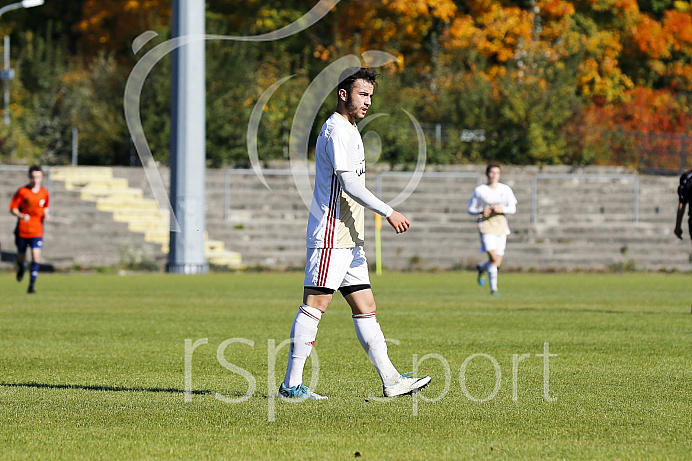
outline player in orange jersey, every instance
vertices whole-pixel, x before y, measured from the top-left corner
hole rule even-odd
[[[43,178],[43,173],[40,166],[32,166],[29,170],[29,183],[17,190],[10,203],[10,212],[18,218],[17,225],[15,229],[15,241],[17,248],[17,281],[21,281],[24,277],[26,252],[27,247],[31,247],[32,259],[30,270],[30,282],[27,293],[35,293],[34,285],[39,271],[40,260],[43,243],[43,221],[50,218],[49,211],[49,192],[41,186]]]

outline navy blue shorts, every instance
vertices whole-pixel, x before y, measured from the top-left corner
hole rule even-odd
[[[26,251],[27,247],[34,249],[42,250],[43,241],[43,237],[29,238],[23,238],[16,235],[15,241],[18,253],[22,254]]]

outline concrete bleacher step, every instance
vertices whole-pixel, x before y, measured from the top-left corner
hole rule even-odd
[[[517,214],[510,218],[511,233],[503,267],[507,269],[527,269],[616,268],[634,260],[637,268],[692,270],[689,241],[680,242],[671,234],[676,204],[677,177],[639,175],[639,223],[634,223],[632,183],[608,180],[584,181],[576,177],[566,181],[538,181],[537,223],[531,223],[532,179],[537,173],[551,169],[505,167],[502,177],[514,190],[519,201]],[[222,261],[222,252],[228,251],[222,242],[233,242],[233,251],[223,257],[250,266],[256,265],[271,268],[301,268],[305,260],[304,244],[308,213],[291,176],[265,176],[272,189],[267,189],[252,172],[230,176],[230,205],[226,211],[226,175],[224,170],[207,169],[206,173],[207,227],[213,238],[208,246],[220,255],[218,259],[208,258],[211,264]],[[480,251],[475,220],[466,213],[466,202],[476,182],[473,178],[455,179],[424,176],[415,191],[396,208],[412,220],[412,228],[404,234],[396,236],[385,223],[382,232],[382,251],[384,266],[392,269],[472,267],[486,257]],[[149,185],[142,169],[118,167],[108,173],[98,170],[99,179],[80,173],[69,183],[56,180],[56,221],[47,227],[52,234],[70,234],[76,225],[80,232],[97,234],[111,243],[125,234],[139,245],[155,248],[157,256],[164,258],[170,236],[167,213],[161,213],[149,190]],[[140,188],[145,192],[143,199],[99,198],[94,201],[80,201],[80,187],[97,189],[117,189]],[[75,242],[60,243],[65,250],[56,259],[69,261],[68,249],[85,257],[102,252],[101,248],[90,249],[90,240],[82,236]],[[408,176],[384,177],[381,190],[386,201],[395,198],[408,183]],[[374,225],[371,213],[366,213],[366,252],[374,265]],[[6,181],[8,191],[26,179],[26,172],[22,171]],[[377,174],[368,172],[367,185],[374,193]],[[11,230],[13,219],[8,214],[6,220],[0,215],[0,224]],[[169,170],[161,167],[161,177],[168,186]],[[112,213],[112,220],[105,222],[99,209]],[[60,210],[80,218],[78,225]],[[480,167],[461,167],[465,171],[481,171]],[[130,223],[144,233],[129,231]],[[48,241],[48,251],[56,247]]]
[[[155,243],[161,244],[161,250],[164,254],[168,254],[168,248],[170,235],[170,231],[166,228],[164,229],[160,229],[148,230],[144,232],[144,237],[146,242]]]
[[[146,221],[153,221],[157,222],[161,221],[167,223],[169,219],[169,211],[162,211],[158,208],[155,210],[151,210],[147,209],[143,210],[137,209],[138,210],[128,209],[123,210],[121,209],[117,209],[112,212],[114,221],[121,222]]]
[[[124,189],[128,187],[127,181],[122,178],[111,178],[106,180],[83,180],[75,179],[65,180],[64,183],[65,190],[71,191],[73,190],[96,189]]]
[[[145,198],[143,188],[130,187],[128,178],[114,177],[112,168],[82,168],[68,167],[66,168],[56,168],[52,176],[54,180],[64,181],[66,191],[79,191],[81,200],[95,202],[98,210],[112,213],[114,222],[126,223],[129,232],[143,234],[145,242],[159,244],[163,254],[168,253],[168,244],[170,236],[169,227],[169,212],[161,211],[156,201],[150,198]],[[208,239],[205,233],[205,256],[216,265],[237,268],[242,267],[242,259],[240,253],[227,251],[222,241]]]
[[[143,192],[141,189],[131,188],[114,188],[94,187],[88,186],[81,189],[81,196],[82,200],[93,201],[99,198],[129,199],[136,200],[143,199]]]
[[[537,223],[531,224],[532,186],[533,178],[541,170],[507,168],[503,175],[519,200],[518,214],[509,218],[513,233],[510,237],[506,267],[517,268],[534,266],[555,268],[616,266],[629,257],[637,259],[637,267],[660,267],[661,261],[670,261],[672,266],[692,269],[688,256],[665,258],[656,255],[675,253],[672,240],[669,221],[676,205],[675,182],[661,177],[640,176],[638,223],[634,222],[632,178],[619,179],[574,177],[567,180],[544,180],[538,182]],[[385,226],[382,236],[385,264],[393,268],[406,268],[410,261],[423,261],[420,267],[466,267],[483,257],[478,251],[478,236],[474,220],[466,214],[466,200],[476,182],[473,178],[454,180],[424,177],[414,192],[397,208],[411,219],[412,227],[403,237],[389,235]],[[289,177],[283,177],[282,194],[276,194],[268,190],[250,175],[236,177],[232,186],[228,221],[214,221],[216,227],[225,226],[221,234],[233,240],[247,262],[283,261],[287,265],[298,266],[305,261],[303,251],[293,251],[291,247],[303,245],[307,211]],[[390,200],[399,194],[411,176],[384,177],[381,190],[384,200]],[[373,224],[366,220],[366,247],[372,251]],[[222,182],[218,180],[211,196],[223,199]],[[372,191],[376,189],[376,175],[369,175],[367,185]],[[665,242],[659,247],[652,243],[660,240]]]
[[[160,210],[155,200],[146,198],[138,199],[115,197],[100,197],[95,200],[99,210],[112,212],[117,211],[130,213],[136,211],[143,211],[156,212]]]
[[[168,223],[163,220],[133,220],[128,222],[128,228],[131,232],[135,232],[144,233],[151,231],[164,230],[162,231],[169,232],[169,227]]]
[[[230,267],[236,269],[242,269],[246,268],[242,260],[242,256],[240,252],[224,251],[217,251],[213,252],[205,253],[205,254],[210,264],[218,266]]]
[[[70,166],[66,167],[51,167],[50,174],[51,179],[56,181],[73,182],[82,181],[80,182],[87,183],[93,181],[106,181],[113,178],[113,170],[108,167],[97,167]]]

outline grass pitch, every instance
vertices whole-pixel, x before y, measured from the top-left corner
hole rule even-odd
[[[41,275],[33,297],[7,273],[0,276],[0,459],[10,459],[378,459],[688,459],[692,450],[692,293],[689,274],[623,274],[501,274],[501,298],[490,297],[471,273],[391,274],[373,278],[379,320],[388,339],[391,358],[402,373],[418,367],[418,375],[431,374],[434,382],[418,396],[380,401],[381,389],[378,377],[356,339],[346,302],[338,294],[322,321],[315,348],[318,361],[306,369],[306,382],[314,369],[319,369],[318,391],[330,400],[294,404],[273,399],[273,391],[283,377],[288,349],[275,350],[286,339],[301,298],[302,274],[216,274],[204,276],[142,275]]]

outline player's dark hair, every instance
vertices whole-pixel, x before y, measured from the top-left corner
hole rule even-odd
[[[29,168],[28,175],[30,178],[32,175],[32,173],[37,171],[43,173],[41,166],[37,165],[34,165]]]
[[[500,171],[501,169],[500,165],[496,164],[488,164],[486,170],[486,176],[490,173],[491,169],[496,168],[498,168]]]
[[[370,68],[364,67],[349,67],[342,72],[339,78],[338,90],[344,89],[349,95],[356,80],[362,79],[372,84],[376,88],[377,84],[376,79],[380,76],[377,72]]]

